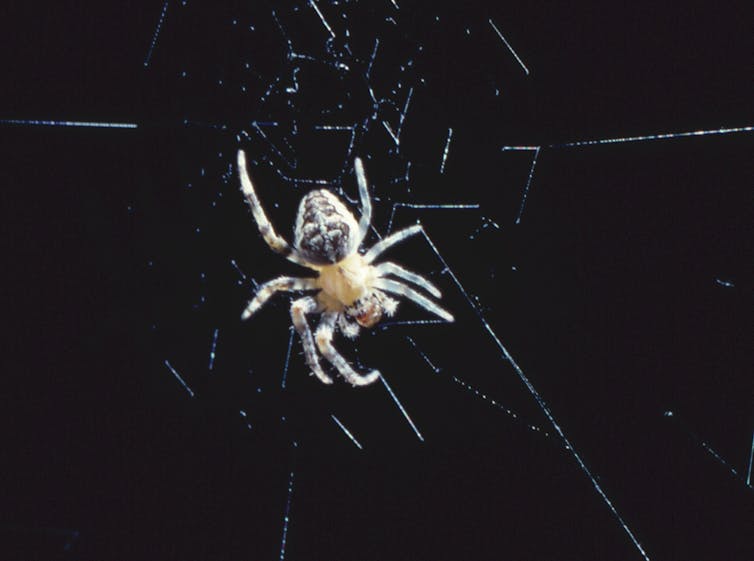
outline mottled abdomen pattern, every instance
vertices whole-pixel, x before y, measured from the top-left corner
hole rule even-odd
[[[302,200],[299,206],[294,233],[294,244],[299,253],[308,261],[317,265],[323,265],[332,264],[340,261],[358,248],[353,247],[358,234],[358,226],[352,214],[335,195],[324,189],[310,191]]]

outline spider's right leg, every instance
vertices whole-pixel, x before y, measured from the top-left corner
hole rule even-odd
[[[367,263],[371,263],[382,253],[395,244],[399,243],[405,239],[422,231],[423,227],[419,223],[395,232],[384,238],[369,249],[364,256],[364,258]]]
[[[285,239],[277,234],[266,215],[257,196],[247,171],[245,154],[243,150],[238,150],[237,162],[238,170],[241,182],[241,189],[251,209],[253,217],[264,240],[273,251],[284,256],[289,260],[303,266],[308,266],[305,261]]]
[[[438,288],[433,285],[429,280],[400,266],[395,263],[387,261],[378,264],[374,266],[375,270],[378,274],[378,276],[383,277],[387,275],[392,275],[404,279],[417,285],[425,290],[437,298],[441,298],[441,293]]]
[[[249,301],[241,316],[242,320],[246,320],[260,308],[268,300],[276,293],[282,291],[291,291],[314,290],[318,288],[316,285],[316,279],[312,278],[279,277],[261,285],[253,299]]]
[[[361,204],[361,217],[359,223],[359,231],[357,247],[362,243],[366,236],[371,223],[371,216],[372,210],[368,187],[363,165],[361,159],[357,157],[354,161],[354,169],[359,189],[359,193]]]
[[[293,324],[301,339],[303,347],[305,360],[307,364],[314,374],[325,384],[330,384],[333,382],[332,378],[325,373],[320,366],[314,342],[310,328],[305,317],[306,313],[311,313],[319,311],[320,305],[314,297],[308,296],[294,301],[291,306],[291,315]]]
[[[391,293],[406,297],[427,310],[448,322],[453,322],[454,318],[451,314],[412,288],[398,281],[381,277],[374,280],[374,287]]]
[[[370,384],[376,381],[381,375],[376,369],[368,374],[362,375],[355,372],[345,358],[336,351],[332,344],[332,340],[334,333],[334,328],[338,318],[338,313],[332,312],[326,312],[316,332],[316,340],[317,346],[324,357],[337,369],[340,374],[346,381],[354,386],[361,386]]]

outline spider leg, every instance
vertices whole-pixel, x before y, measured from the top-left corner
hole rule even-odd
[[[378,256],[390,247],[400,242],[409,237],[421,232],[424,228],[419,224],[414,225],[397,231],[384,238],[373,246],[364,256],[365,261],[369,263],[373,262]]]
[[[241,189],[251,209],[253,217],[264,240],[273,251],[285,257],[289,260],[297,264],[308,267],[305,261],[285,239],[276,233],[267,216],[257,196],[247,171],[245,154],[243,150],[238,150],[237,163],[241,184]]]
[[[451,314],[418,292],[406,285],[400,282],[385,278],[377,278],[374,282],[374,287],[395,294],[408,298],[430,312],[449,322],[453,322],[454,318]]]
[[[369,374],[363,375],[356,373],[343,356],[336,351],[332,344],[332,340],[334,333],[334,328],[338,318],[339,314],[335,312],[327,312],[323,314],[322,320],[317,328],[315,337],[317,346],[322,355],[335,367],[343,378],[349,383],[354,386],[361,386],[370,384],[374,382],[380,377],[380,373],[376,370],[371,371]]]
[[[378,276],[383,277],[387,275],[393,275],[415,284],[422,288],[437,298],[441,298],[441,292],[427,279],[418,274],[412,272],[392,262],[384,262],[374,266]]]
[[[313,290],[317,289],[315,278],[303,278],[287,277],[283,276],[264,283],[258,290],[255,296],[249,302],[241,315],[242,320],[246,320],[258,310],[268,300],[276,293],[282,291],[290,291]]]
[[[320,306],[314,297],[308,296],[294,301],[291,306],[291,315],[293,323],[301,339],[303,347],[305,360],[307,364],[314,374],[325,384],[330,384],[333,382],[332,378],[323,371],[319,363],[315,346],[311,331],[305,317],[306,314],[316,312],[320,310]]]
[[[371,216],[372,210],[368,187],[363,165],[361,159],[357,157],[354,161],[354,169],[359,189],[359,194],[362,206],[361,213],[361,217],[359,223],[359,231],[357,247],[362,243],[366,236],[371,222]]]

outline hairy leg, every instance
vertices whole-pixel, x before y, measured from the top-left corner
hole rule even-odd
[[[346,381],[354,386],[361,386],[370,384],[374,382],[380,377],[380,373],[375,370],[365,375],[357,374],[343,356],[336,351],[332,344],[332,340],[334,333],[334,329],[339,314],[334,312],[328,312],[323,315],[322,320],[316,331],[316,343],[322,355],[337,369],[340,374]]]
[[[400,282],[384,278],[377,278],[374,283],[375,287],[383,290],[409,299],[432,313],[449,322],[454,322],[453,316],[448,312],[427,298],[408,286]]]
[[[415,284],[422,288],[437,298],[441,298],[441,292],[427,279],[418,274],[412,272],[392,262],[384,262],[374,266],[378,276],[393,275]]]
[[[304,352],[305,361],[314,374],[325,384],[331,384],[333,380],[322,369],[319,363],[316,350],[311,331],[307,322],[305,315],[308,313],[318,312],[320,308],[318,303],[314,297],[306,296],[293,302],[291,306],[291,315],[293,324],[301,339]]]
[[[409,237],[421,232],[423,228],[420,224],[416,224],[393,233],[384,238],[373,246],[364,256],[367,263],[371,263],[382,253],[390,247],[400,242]]]
[[[264,283],[260,288],[244,310],[241,316],[242,320],[246,320],[260,308],[268,300],[276,293],[282,291],[288,291],[311,290],[317,289],[316,280],[312,278],[280,277]]]
[[[357,157],[354,161],[354,168],[359,190],[359,194],[362,207],[361,216],[359,224],[359,234],[357,247],[362,243],[366,236],[371,222],[371,212],[372,214],[371,202],[368,189],[368,185],[365,174],[363,165],[361,159]]]
[[[308,267],[305,261],[285,239],[276,233],[265,212],[257,196],[254,188],[247,171],[245,154],[243,150],[238,150],[237,162],[238,170],[241,182],[241,189],[251,209],[253,217],[264,240],[273,251],[300,265]]]

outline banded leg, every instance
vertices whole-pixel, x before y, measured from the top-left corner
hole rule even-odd
[[[237,162],[238,170],[241,182],[241,190],[251,209],[253,217],[258,227],[260,233],[267,244],[273,251],[285,257],[289,260],[303,266],[308,266],[305,261],[285,239],[277,234],[265,213],[257,196],[247,171],[245,154],[243,150],[238,150]]]
[[[408,286],[400,282],[384,278],[379,278],[374,281],[374,286],[385,291],[402,296],[411,300],[432,313],[449,322],[453,322],[454,318],[451,314],[427,298]]]
[[[364,256],[367,263],[371,263],[382,253],[390,247],[400,242],[409,237],[421,232],[423,228],[420,224],[418,224],[402,229],[384,238],[373,246]]]
[[[431,294],[438,299],[441,298],[441,292],[427,279],[418,274],[412,272],[392,262],[383,262],[374,267],[379,276],[392,275],[413,283]]]
[[[244,310],[241,316],[242,320],[246,320],[253,314],[268,300],[276,293],[282,291],[289,291],[312,290],[317,289],[315,278],[279,277],[263,284],[258,290],[256,294]]]
[[[323,384],[330,384],[333,382],[332,378],[323,371],[319,362],[312,334],[305,316],[308,313],[319,311],[320,307],[318,303],[314,297],[306,296],[293,302],[291,306],[291,315],[293,324],[301,339],[306,363],[312,371],[319,379]]]
[[[338,318],[338,313],[329,312],[324,314],[316,332],[316,344],[321,354],[337,369],[340,374],[346,381],[354,386],[361,386],[370,384],[374,382],[380,377],[380,373],[376,370],[371,371],[369,374],[363,375],[356,373],[343,356],[336,351],[332,344],[332,340],[334,333],[334,328]]]
[[[357,247],[362,243],[366,236],[371,223],[371,215],[372,211],[371,202],[368,189],[368,185],[361,159],[357,157],[354,161],[354,168],[359,190],[359,194],[362,208],[361,211],[361,217],[359,223],[359,233]]]

